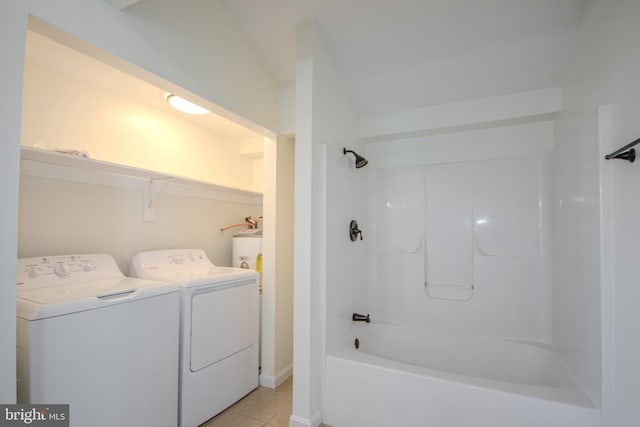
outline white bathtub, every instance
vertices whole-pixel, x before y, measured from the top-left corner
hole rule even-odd
[[[446,335],[428,331],[422,328],[381,323],[360,324],[354,336],[343,347],[327,356],[323,422],[334,427],[421,427],[554,427],[595,427],[599,425],[599,413],[590,400],[574,382],[558,356],[551,347],[545,345],[484,337]],[[361,347],[357,350],[353,347],[356,336]]]

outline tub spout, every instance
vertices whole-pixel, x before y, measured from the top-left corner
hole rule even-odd
[[[353,313],[352,318],[353,321],[356,322],[363,322],[370,323],[370,314],[364,315],[356,313]]]

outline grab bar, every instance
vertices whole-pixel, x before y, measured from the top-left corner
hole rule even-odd
[[[635,149],[631,148],[640,143],[640,137],[634,141],[609,154],[605,155],[604,158],[608,160],[613,159],[621,159],[626,160],[632,163],[635,161],[636,155]]]

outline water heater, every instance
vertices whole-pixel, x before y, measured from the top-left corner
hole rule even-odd
[[[261,362],[262,352],[261,348],[262,336],[262,316],[263,312],[262,307],[262,234],[239,233],[234,235],[232,245],[232,267],[241,268],[245,268],[255,270],[260,274],[259,283],[259,367],[261,370]],[[261,233],[260,230],[255,233]]]
[[[233,237],[232,257],[233,255],[232,266],[238,268],[245,268],[255,270],[260,273],[262,270],[262,236],[254,234],[238,234]]]

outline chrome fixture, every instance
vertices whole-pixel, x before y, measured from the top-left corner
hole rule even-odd
[[[356,313],[353,313],[352,318],[353,321],[356,322],[364,322],[369,323],[371,322],[369,314],[365,315],[360,314]]]
[[[348,150],[345,148],[343,148],[343,154],[345,155],[348,153],[352,153],[355,157],[355,167],[357,168],[361,168],[367,165],[368,161],[363,157],[358,154],[352,150]]]

